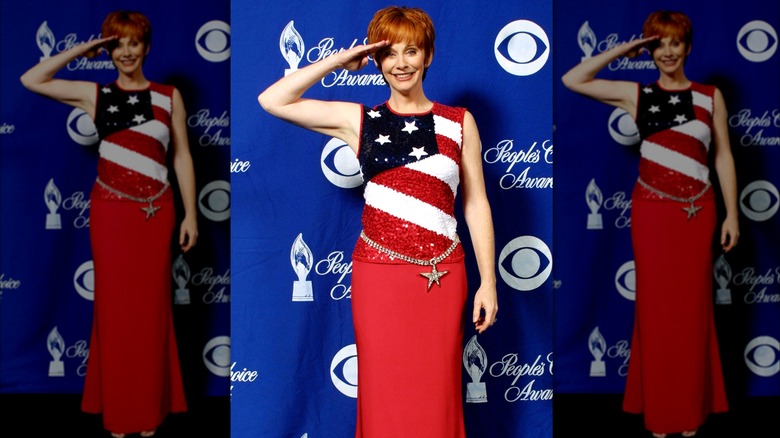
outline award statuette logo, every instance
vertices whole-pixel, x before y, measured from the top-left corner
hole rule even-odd
[[[49,364],[49,371],[48,373],[49,377],[60,377],[65,375],[64,370],[64,364],[60,359],[64,352],[65,346],[64,340],[58,331],[56,325],[50,332],[47,338],[47,348],[53,360]]]
[[[594,359],[591,363],[589,376],[593,377],[601,377],[606,376],[605,363],[602,358],[606,350],[606,341],[600,332],[598,327],[595,327],[588,337],[588,347],[590,352]]]
[[[312,301],[314,300],[311,280],[305,280],[313,266],[313,255],[310,249],[303,239],[301,233],[299,233],[292,245],[291,250],[290,259],[292,267],[298,278],[293,284],[293,288],[292,301]]]
[[[603,222],[601,214],[598,212],[603,203],[603,195],[600,189],[595,183],[595,179],[591,179],[586,189],[585,198],[587,205],[591,212],[587,218],[587,229],[603,229]]]
[[[44,201],[49,211],[46,217],[46,229],[61,229],[61,218],[57,211],[61,205],[62,199],[61,193],[51,178],[47,184],[44,191]]]
[[[715,262],[713,266],[713,273],[715,280],[718,285],[718,289],[716,291],[716,304],[726,305],[732,303],[731,290],[727,287],[732,277],[732,270],[725,258],[725,254],[721,254],[719,258]]]
[[[186,286],[190,279],[191,275],[190,268],[184,259],[184,255],[180,253],[172,265],[172,275],[177,287],[175,291],[174,302],[175,304],[182,305],[190,304],[190,291]]]
[[[595,34],[589,26],[588,21],[585,21],[581,26],[578,32],[577,36],[578,44],[584,55],[581,60],[587,59],[591,57],[597,43]]]
[[[303,57],[305,49],[303,38],[294,27],[294,22],[291,20],[285,27],[281,34],[279,43],[280,51],[282,55],[288,63],[289,68],[285,70],[285,76],[297,70],[300,61]]]
[[[481,345],[477,342],[477,335],[474,335],[465,346],[463,354],[463,364],[472,381],[467,384],[466,403],[487,403],[486,386],[484,382],[479,382],[487,367],[487,356],[485,351]]]
[[[47,24],[47,21],[44,21],[39,27],[36,33],[36,42],[38,47],[42,54],[40,61],[42,61],[50,57],[50,56],[55,44],[55,38],[53,33]]]

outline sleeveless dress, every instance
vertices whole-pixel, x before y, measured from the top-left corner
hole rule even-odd
[[[111,432],[131,433],[158,428],[168,413],[187,411],[172,317],[171,272],[171,249],[175,215],[172,191],[168,186],[166,157],[170,134],[173,87],[153,83],[145,90],[124,90],[113,83],[98,87],[95,122],[101,142],[99,148],[98,177],[90,196],[90,232],[95,280],[93,322],[82,406],[84,412],[102,413],[104,427]],[[131,200],[127,196],[138,199],[154,198],[152,202]]]
[[[697,429],[711,412],[724,412],[728,410],[714,322],[712,276],[713,262],[712,247],[716,222],[715,197],[709,183],[708,154],[711,140],[714,87],[695,83],[685,90],[666,90],[654,83],[638,89],[637,125],[641,136],[639,178],[632,194],[631,228],[636,270],[635,317],[623,410],[633,413],[643,413],[646,429],[660,433],[674,433]]]
[[[372,108],[363,107],[358,157],[364,182],[363,237],[359,238],[353,253],[352,306],[358,361],[358,384],[356,437],[370,438],[397,437],[454,438],[465,437],[462,402],[461,362],[465,304],[467,289],[463,250],[457,239],[454,206],[459,180],[464,109],[435,104],[430,112],[419,114],[397,114],[385,104]],[[421,260],[442,259],[434,266],[410,263],[406,258]]]

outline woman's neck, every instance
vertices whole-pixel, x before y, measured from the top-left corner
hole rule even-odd
[[[122,88],[127,90],[144,89],[148,87],[150,83],[145,77],[140,71],[130,76],[123,74],[119,74],[116,83]]]
[[[680,89],[684,89],[690,87],[691,83],[687,78],[682,70],[681,70],[672,75],[661,74],[657,82],[662,88],[671,90]]]
[[[397,92],[393,92],[388,100],[388,105],[396,112],[403,114],[417,114],[429,111],[433,106],[433,102],[426,97],[424,93],[421,91],[412,95],[405,95]]]

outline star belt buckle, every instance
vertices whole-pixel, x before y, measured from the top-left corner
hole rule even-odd
[[[155,216],[156,211],[157,211],[162,207],[157,207],[152,204],[152,201],[149,201],[149,205],[146,207],[141,207],[140,209],[146,213],[146,220],[149,220],[149,218]]]
[[[435,263],[431,262],[432,270],[429,274],[425,272],[419,274],[422,276],[428,278],[427,292],[428,290],[429,292],[431,287],[434,282],[441,288],[440,279],[449,272],[447,271],[437,271]]]
[[[703,208],[700,206],[695,206],[692,201],[690,205],[690,206],[681,208],[688,213],[687,220],[691,220],[691,217],[696,217],[697,212]]]

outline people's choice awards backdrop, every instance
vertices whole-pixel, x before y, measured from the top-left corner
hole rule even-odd
[[[351,255],[360,231],[362,204],[361,178],[355,157],[343,142],[290,125],[265,113],[256,102],[257,94],[290,71],[305,67],[336,52],[364,42],[367,25],[375,11],[389,4],[383,1],[265,2],[232,0],[231,112],[234,116],[234,143],[231,151],[233,304],[232,323],[231,433],[233,437],[354,437],[358,375],[350,302]],[[548,437],[552,435],[552,161],[552,1],[521,2],[512,1],[484,2],[456,0],[412,2],[430,13],[437,31],[435,55],[424,84],[427,95],[440,103],[468,108],[474,115],[481,135],[483,163],[495,227],[499,309],[497,324],[480,336],[468,324],[463,342],[463,390],[467,432],[471,436],[512,437]],[[372,64],[357,72],[335,71],[308,90],[307,97],[358,102],[371,106],[383,103],[390,94],[379,72]],[[469,309],[479,279],[474,259],[470,256],[467,262],[470,288]],[[411,368],[418,360],[398,351]],[[470,255],[467,231],[459,232]],[[460,227],[466,226],[459,210]]]
[[[39,0],[24,2],[2,1],[0,103],[0,240],[0,393],[81,393],[88,354],[94,293],[93,268],[89,237],[89,194],[96,177],[97,135],[91,119],[84,112],[30,92],[22,87],[18,77],[39,61],[87,40],[100,38],[100,26],[108,12],[119,9],[136,9],[149,17],[153,28],[150,53],[143,70],[150,80],[175,85],[182,94],[186,110],[189,142],[195,165],[199,231],[198,245],[186,255],[174,252],[170,279],[175,300],[174,317],[187,396],[227,395],[230,363],[230,275],[229,242],[230,197],[229,164],[230,132],[229,91],[230,30],[228,1],[72,1]],[[116,79],[117,73],[106,53],[92,59],[78,58],[68,64],[56,77],[106,83]]]
[[[690,16],[694,27],[692,50],[684,69],[690,80],[716,85],[723,93],[727,107],[729,136],[737,170],[740,235],[739,245],[726,255],[714,244],[713,299],[725,378],[730,398],[780,394],[780,215],[777,210],[780,205],[780,53],[777,46],[780,27],[780,3],[757,0],[731,1],[649,1],[623,2],[603,0],[585,3],[569,0],[556,0],[553,96],[554,100],[555,140],[559,150],[554,172],[557,183],[554,202],[555,280],[555,347],[557,362],[556,391],[563,393],[620,393],[624,388],[629,356],[635,292],[634,267],[630,235],[631,192],[638,174],[638,134],[632,118],[622,111],[571,92],[564,87],[559,78],[574,65],[617,44],[642,37],[642,24],[649,13],[658,9],[682,10]],[[635,59],[620,58],[611,63],[599,77],[650,83],[659,75],[647,53]],[[674,282],[675,272],[661,273]],[[713,182],[717,188],[716,172],[712,172]]]

